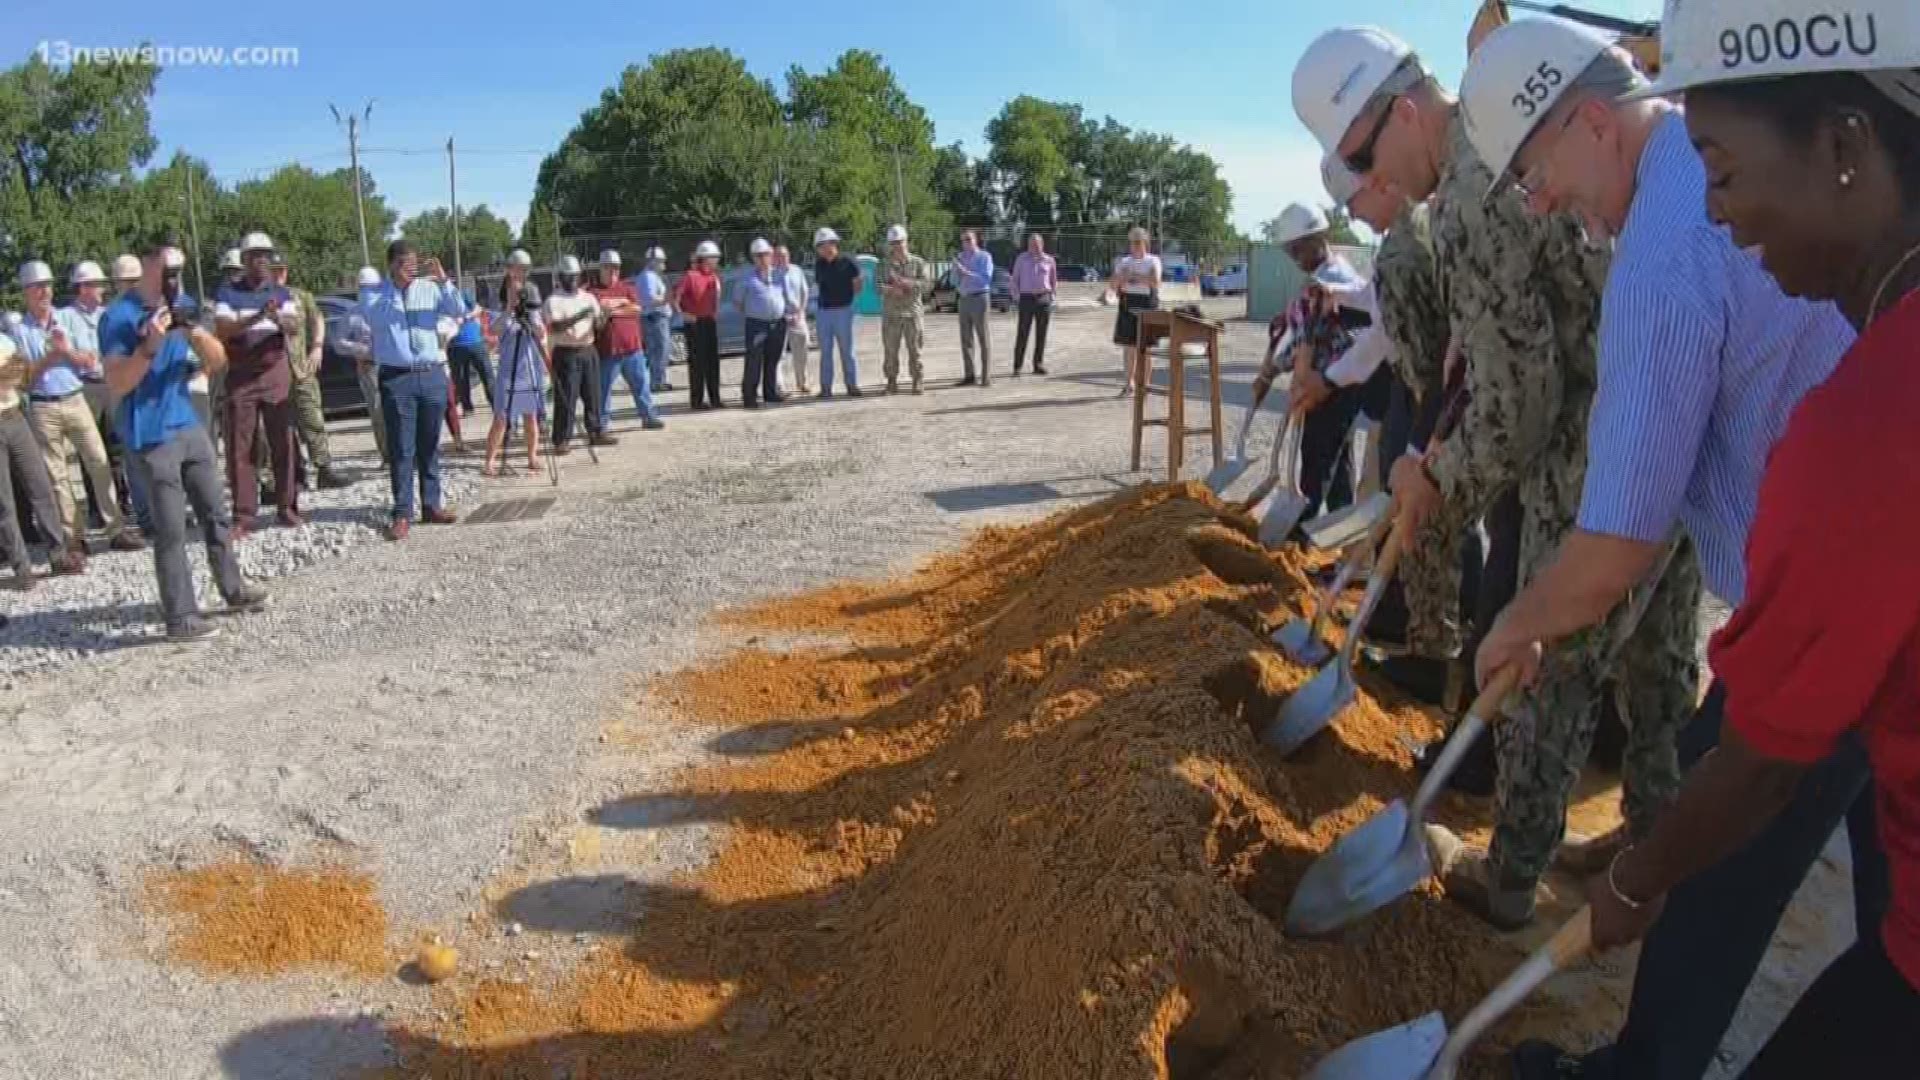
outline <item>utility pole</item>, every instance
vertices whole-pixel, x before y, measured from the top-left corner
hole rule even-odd
[[[455,175],[454,140],[450,136],[447,143],[452,231],[454,278],[456,284],[461,280],[462,272],[460,234],[460,209],[457,197],[457,187]]]
[[[550,210],[553,222],[553,266],[557,272],[561,258],[561,219],[556,210]]]
[[[200,247],[195,206],[195,197],[191,159],[182,162],[186,176],[185,196],[186,200],[190,242],[193,252],[191,262],[194,268],[196,296],[206,297],[200,255]]]
[[[907,201],[904,181],[903,164],[900,149],[897,145],[893,150],[896,180],[897,203],[899,224],[903,227],[908,226],[907,213]]]
[[[361,113],[349,113],[343,118],[338,108],[330,104],[330,108],[337,123],[344,122],[347,128],[359,235],[363,256],[363,265],[372,265],[364,209],[361,173],[358,156],[358,139],[359,125],[364,121],[370,121],[372,101],[368,101]]]

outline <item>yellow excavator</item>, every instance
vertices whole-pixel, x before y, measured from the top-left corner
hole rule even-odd
[[[1468,46],[1470,54],[1488,34],[1511,21],[1510,8],[1549,15],[1621,35],[1617,43],[1629,52],[1648,76],[1657,76],[1660,68],[1659,26],[1657,22],[1641,21],[1592,12],[1566,5],[1541,3],[1530,0],[1485,0],[1476,14],[1468,34]]]

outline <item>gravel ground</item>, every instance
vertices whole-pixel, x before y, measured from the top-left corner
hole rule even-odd
[[[0,1077],[329,1078],[383,1058],[375,1027],[351,1018],[427,1009],[425,993],[394,980],[362,983],[315,975],[257,981],[208,979],[153,961],[154,935],[131,904],[142,870],[242,850],[283,862],[345,857],[375,872],[400,945],[430,929],[452,933],[502,885],[537,880],[547,867],[596,863],[643,882],[699,864],[713,841],[709,824],[643,828],[595,817],[594,809],[651,789],[714,751],[635,692],[639,680],[735,643],[703,625],[715,608],[841,578],[897,571],[990,521],[1038,516],[1164,472],[1152,439],[1144,477],[1125,473],[1128,415],[1107,313],[1092,310],[1055,319],[1048,379],[999,377],[991,389],[947,389],[960,370],[954,319],[929,319],[930,393],[686,415],[684,390],[669,394],[669,431],[644,434],[624,408],[615,418],[620,447],[567,457],[557,493],[543,477],[480,481],[475,459],[452,462],[454,502],[558,494],[559,502],[539,521],[417,529],[405,545],[375,540],[385,495],[377,478],[312,498],[314,524],[258,534],[242,547],[249,571],[277,580],[268,612],[230,619],[223,639],[193,647],[153,641],[151,563],[146,555],[100,555],[87,578],[50,581],[29,595],[2,594],[15,621],[0,636],[0,903]],[[532,910],[511,912],[459,939],[475,962],[559,964],[599,944],[599,935],[549,934]],[[1230,332],[1228,401],[1244,404],[1263,335],[1238,322]],[[371,459],[363,421],[336,426],[350,465]],[[878,327],[867,321],[859,336],[867,387],[880,381]],[[1803,959],[1831,946],[1831,928],[1805,920]],[[994,318],[1002,376],[1011,350],[1012,317]],[[1194,476],[1208,467],[1198,438],[1188,450]],[[552,904],[601,904],[606,896],[552,896]],[[738,359],[726,365],[729,399],[737,402]],[[1778,1012],[1776,988],[1748,1024]]]

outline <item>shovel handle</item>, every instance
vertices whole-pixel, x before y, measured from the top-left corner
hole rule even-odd
[[[1431,1080],[1453,1077],[1464,1054],[1488,1029],[1528,996],[1550,976],[1588,953],[1592,946],[1592,920],[1590,907],[1583,907],[1546,942],[1467,1014],[1446,1042],[1426,1076]]]

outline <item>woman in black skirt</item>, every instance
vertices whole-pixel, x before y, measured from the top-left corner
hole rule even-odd
[[[1157,308],[1163,268],[1160,258],[1148,251],[1149,235],[1146,229],[1136,226],[1129,231],[1129,253],[1118,260],[1108,286],[1115,295],[1118,306],[1113,341],[1122,348],[1122,397],[1133,390],[1133,350],[1138,340],[1138,310]]]

